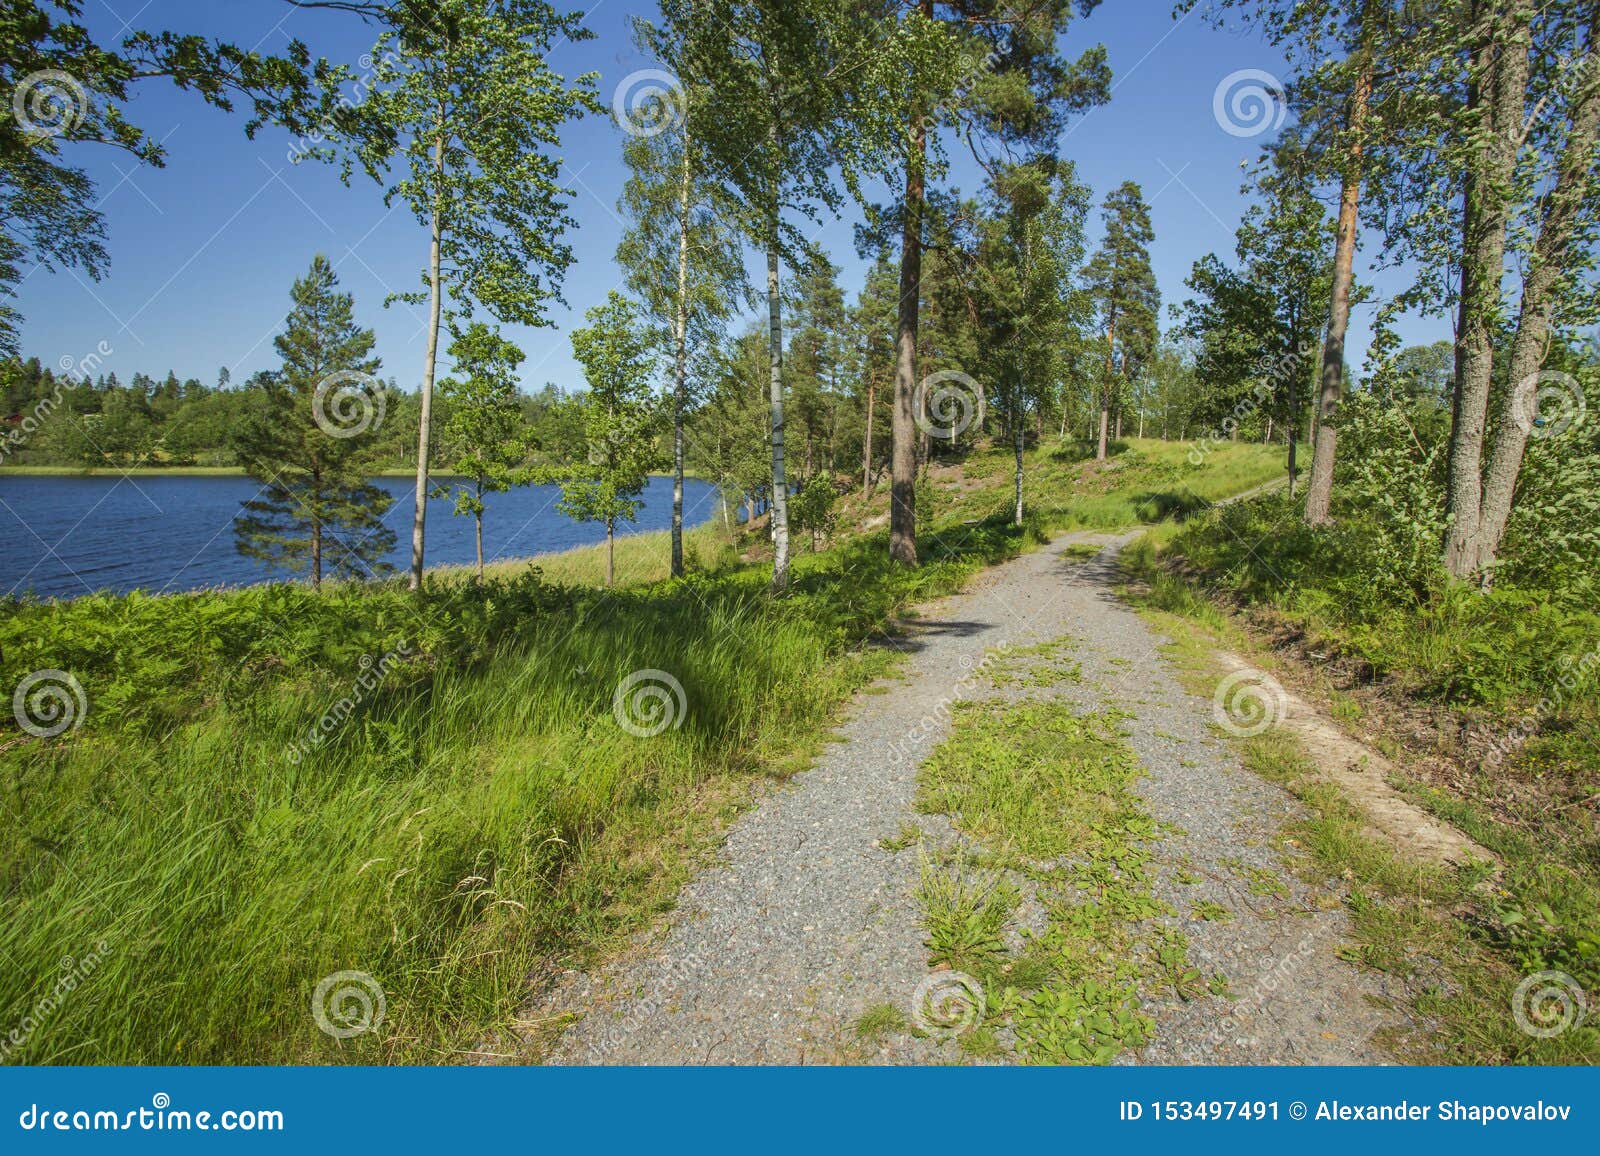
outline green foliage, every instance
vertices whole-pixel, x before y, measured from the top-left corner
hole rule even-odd
[[[796,493],[791,496],[789,510],[791,523],[798,531],[811,534],[813,551],[819,538],[826,539],[832,535],[837,521],[837,509],[838,491],[831,476],[826,474],[816,474],[804,482]]]
[[[1150,264],[1148,247],[1155,237],[1140,185],[1128,180],[1108,194],[1101,208],[1105,234],[1100,247],[1083,272],[1087,287],[1099,313],[1102,327],[1107,335],[1109,378],[1103,387],[1109,399],[1117,389],[1138,377],[1153,357],[1159,334],[1160,294]]]
[[[448,467],[464,481],[456,484],[455,514],[474,517],[477,533],[477,563],[480,577],[483,569],[482,532],[485,493],[503,492],[532,480],[528,460],[533,448],[531,432],[524,421],[517,395],[516,370],[525,357],[519,348],[482,323],[474,323],[456,338],[450,349],[457,375],[440,384],[447,415],[440,432]]]
[[[78,269],[98,281],[109,262],[101,198],[87,172],[64,162],[64,152],[81,144],[97,144],[123,150],[138,161],[160,167],[166,149],[125,115],[139,81],[165,78],[225,112],[239,96],[250,100],[254,113],[246,127],[250,136],[266,120],[301,134],[317,121],[335,118],[339,111],[333,97],[348,71],[320,61],[313,70],[305,44],[293,39],[283,56],[269,56],[192,34],[127,30],[119,44],[101,44],[85,24],[83,0],[11,0],[0,15],[0,90],[10,95],[0,116],[0,218],[8,224],[0,238],[0,356],[16,356],[21,314],[10,304],[25,266]]]
[[[1363,529],[1359,546],[1365,553],[1367,574],[1382,574],[1420,595],[1439,583],[1439,547],[1445,531],[1444,491],[1446,446],[1436,426],[1424,426],[1422,407],[1388,404],[1373,393],[1361,391],[1342,402],[1335,421],[1339,434],[1339,452],[1335,462],[1336,498],[1345,517],[1359,519]]]
[[[1032,1063],[1109,1063],[1122,1051],[1145,1043],[1154,1025],[1139,1009],[1138,981],[1146,976],[1131,958],[1148,922],[1165,908],[1151,896],[1143,844],[1155,831],[1132,790],[1139,763],[1118,732],[1119,715],[1078,715],[1059,700],[957,703],[950,735],[919,772],[918,809],[950,815],[998,869],[978,878],[925,865],[920,890],[929,931],[930,959],[964,970],[984,982],[992,1022],[1009,1024],[1022,1057]],[[1031,880],[1049,916],[1043,933],[1023,935],[1023,951],[1013,954],[1004,935],[1018,901],[1010,873]],[[1162,955],[1163,941],[1157,935],[1152,954],[1163,974],[1196,984],[1181,956]]]
[[[607,592],[546,585],[535,572],[477,583],[428,581],[418,597],[392,584],[334,585],[320,596],[292,584],[160,598],[96,596],[68,603],[8,601],[0,615],[0,680],[45,668],[72,670],[89,702],[82,726],[56,740],[0,741],[0,803],[17,819],[0,830],[0,872],[13,883],[0,898],[0,1017],[19,1023],[65,956],[105,940],[106,960],[15,1057],[26,1062],[412,1062],[461,1056],[516,1019],[530,975],[554,955],[585,954],[637,930],[672,900],[692,850],[709,840],[719,812],[749,789],[742,782],[820,730],[835,706],[882,667],[851,654],[908,603],[950,591],[982,565],[1016,553],[1017,537],[999,525],[935,535],[939,561],[912,572],[890,565],[881,535],[797,560],[793,596],[773,603],[756,567]],[[383,1030],[343,1042],[318,1032],[307,1006],[319,978],[349,968],[369,972],[387,995]],[[685,688],[681,725],[642,739],[618,726],[613,698],[620,680],[643,667],[668,670]]]
[[[385,188],[385,201],[405,204],[423,226],[438,226],[441,256],[455,307],[468,315],[476,302],[502,321],[546,325],[543,306],[555,296],[572,252],[560,238],[571,223],[558,173],[562,161],[551,153],[561,126],[587,112],[600,112],[591,73],[569,83],[551,70],[545,59],[557,41],[587,39],[578,17],[559,14],[542,0],[507,0],[489,7],[469,0],[443,0],[423,6],[387,5],[380,14],[384,29],[369,54],[373,69],[342,141],[350,150],[344,173],[356,163]],[[421,294],[400,294],[401,299],[420,300]],[[516,116],[501,115],[510,106],[519,110]]]
[[[376,335],[354,322],[352,295],[337,293],[338,280],[328,259],[319,255],[291,291],[294,307],[275,343],[283,368],[265,377],[259,405],[247,413],[234,439],[238,463],[261,485],[255,497],[243,503],[243,513],[233,523],[238,552],[295,571],[308,571],[313,586],[319,586],[325,572],[346,577],[364,577],[383,572],[395,535],[382,519],[393,498],[365,479],[372,462],[372,425],[382,423],[384,396],[374,373],[381,363],[370,355]]]
[[[605,523],[609,539],[618,520],[633,520],[642,502],[641,495],[651,470],[661,463],[655,440],[660,413],[649,386],[654,361],[650,341],[640,326],[635,308],[614,290],[605,303],[587,312],[588,327],[575,330],[571,338],[575,355],[583,366],[590,388],[581,401],[589,452],[587,465],[561,475],[561,510],[577,521]]]

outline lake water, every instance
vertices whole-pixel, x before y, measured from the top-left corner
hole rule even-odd
[[[17,476],[0,471],[0,593],[70,598],[97,590],[169,592],[293,577],[235,552],[233,523],[244,501],[256,495],[258,485],[247,477],[150,476],[146,477]],[[558,487],[537,485],[488,496],[484,528],[486,561],[559,551],[604,540],[603,525],[575,523],[557,510]],[[430,566],[474,561],[473,520],[452,514],[453,498],[432,498],[428,504],[426,562]],[[397,533],[397,546],[387,560],[403,571],[408,564],[415,480],[396,477],[375,480],[396,498],[384,520]],[[654,476],[647,486],[639,519],[626,532],[664,530],[670,526],[672,480]],[[702,480],[685,480],[685,525],[694,526],[708,521],[718,508],[715,488]]]

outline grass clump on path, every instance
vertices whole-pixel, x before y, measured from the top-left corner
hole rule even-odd
[[[930,963],[965,970],[983,984],[990,1018],[979,1029],[1012,1039],[1021,1058],[1034,1063],[1104,1063],[1148,1040],[1153,1024],[1139,1009],[1139,985],[1165,966],[1160,955],[1166,943],[1151,922],[1166,909],[1151,895],[1146,844],[1157,834],[1132,787],[1141,770],[1119,731],[1122,716],[1112,713],[1080,715],[1062,701],[988,702],[958,704],[950,736],[923,765],[917,801],[919,811],[948,814],[961,832],[982,848],[986,877],[925,871],[921,891],[929,933]],[[1023,883],[1044,911],[1044,929],[1005,935],[1021,899],[1013,878]]]

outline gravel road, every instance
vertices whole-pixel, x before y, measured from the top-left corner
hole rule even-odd
[[[1157,1023],[1154,1041],[1120,1063],[1383,1063],[1374,1032],[1398,1024],[1378,979],[1337,957],[1347,925],[1332,888],[1305,884],[1285,864],[1280,828],[1299,806],[1286,792],[1240,769],[1235,752],[1211,730],[1212,701],[1184,691],[1159,649],[1162,640],[1113,595],[1116,551],[1130,539],[1079,534],[985,572],[963,593],[926,607],[898,643],[909,651],[903,677],[860,696],[816,766],[775,790],[730,828],[721,863],[689,883],[672,918],[621,960],[590,975],[569,974],[532,1014],[583,1013],[544,1058],[558,1064],[655,1064],[930,1063],[962,1059],[951,1046],[898,1031],[868,1046],[852,1028],[863,1010],[887,1003],[906,1010],[928,969],[917,899],[919,856],[878,845],[915,822],[935,844],[955,838],[943,819],[912,813],[918,765],[948,731],[948,706],[959,699],[997,693],[974,673],[988,650],[1072,637],[1083,680],[1057,691],[1091,709],[1113,704],[1131,713],[1128,736],[1146,771],[1137,788],[1163,829],[1155,892],[1175,908],[1195,967],[1227,976],[1231,998],[1148,999],[1145,1009]],[[1098,557],[1079,562],[1063,555],[1066,545],[1087,540],[1106,545]],[[1192,914],[1202,900],[1226,908],[1227,920],[1204,920]]]

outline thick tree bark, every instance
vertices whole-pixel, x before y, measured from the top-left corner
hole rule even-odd
[[[1372,86],[1371,59],[1366,57],[1353,86],[1346,126],[1350,141],[1341,188],[1332,284],[1330,317],[1323,348],[1318,399],[1314,411],[1316,433],[1304,517],[1308,525],[1323,525],[1329,521],[1338,431],[1331,420],[1342,397],[1345,346],[1349,322],[1364,143],[1362,138]]]
[[[1468,109],[1480,126],[1477,154],[1470,163],[1464,184],[1461,286],[1456,339],[1452,429],[1447,474],[1447,501],[1451,522],[1446,534],[1444,561],[1449,574],[1460,581],[1476,576],[1483,545],[1482,459],[1493,368],[1493,342],[1502,309],[1502,282],[1511,185],[1523,121],[1528,70],[1528,43],[1526,37],[1501,34],[1511,26],[1526,27],[1531,18],[1531,0],[1481,0],[1473,5],[1472,24],[1480,31],[1468,91]]]
[[[441,253],[442,232],[441,208],[436,197],[431,211],[429,272],[430,308],[423,378],[421,387],[414,517],[412,535],[412,553],[409,590],[419,591],[423,581],[425,520],[429,469],[432,405],[442,307]],[[441,130],[433,149],[435,169],[442,174],[444,167],[444,142]]]
[[[922,252],[922,218],[924,199],[923,160],[926,140],[921,116],[912,121],[913,148],[906,169],[896,341],[896,371],[891,424],[892,447],[891,464],[890,558],[907,565],[917,565],[915,506],[918,434],[915,409],[920,400],[916,377]]]
[[[688,274],[690,186],[690,141],[686,131],[683,143],[683,158],[678,199],[679,233],[676,309],[674,323],[674,349],[675,363],[673,417],[673,447],[674,481],[671,521],[671,553],[670,572],[673,577],[681,577],[684,572],[683,547],[684,421],[687,404],[687,334],[688,312],[687,292]]]
[[[1476,572],[1485,572],[1494,565],[1510,512],[1534,413],[1537,376],[1544,359],[1552,317],[1554,288],[1570,257],[1574,226],[1589,176],[1589,162],[1600,134],[1600,62],[1600,8],[1598,4],[1592,11],[1584,59],[1591,63],[1574,98],[1571,129],[1558,164],[1556,184],[1545,199],[1545,213],[1529,264],[1524,272],[1517,327],[1510,349],[1509,373],[1485,476]]]

